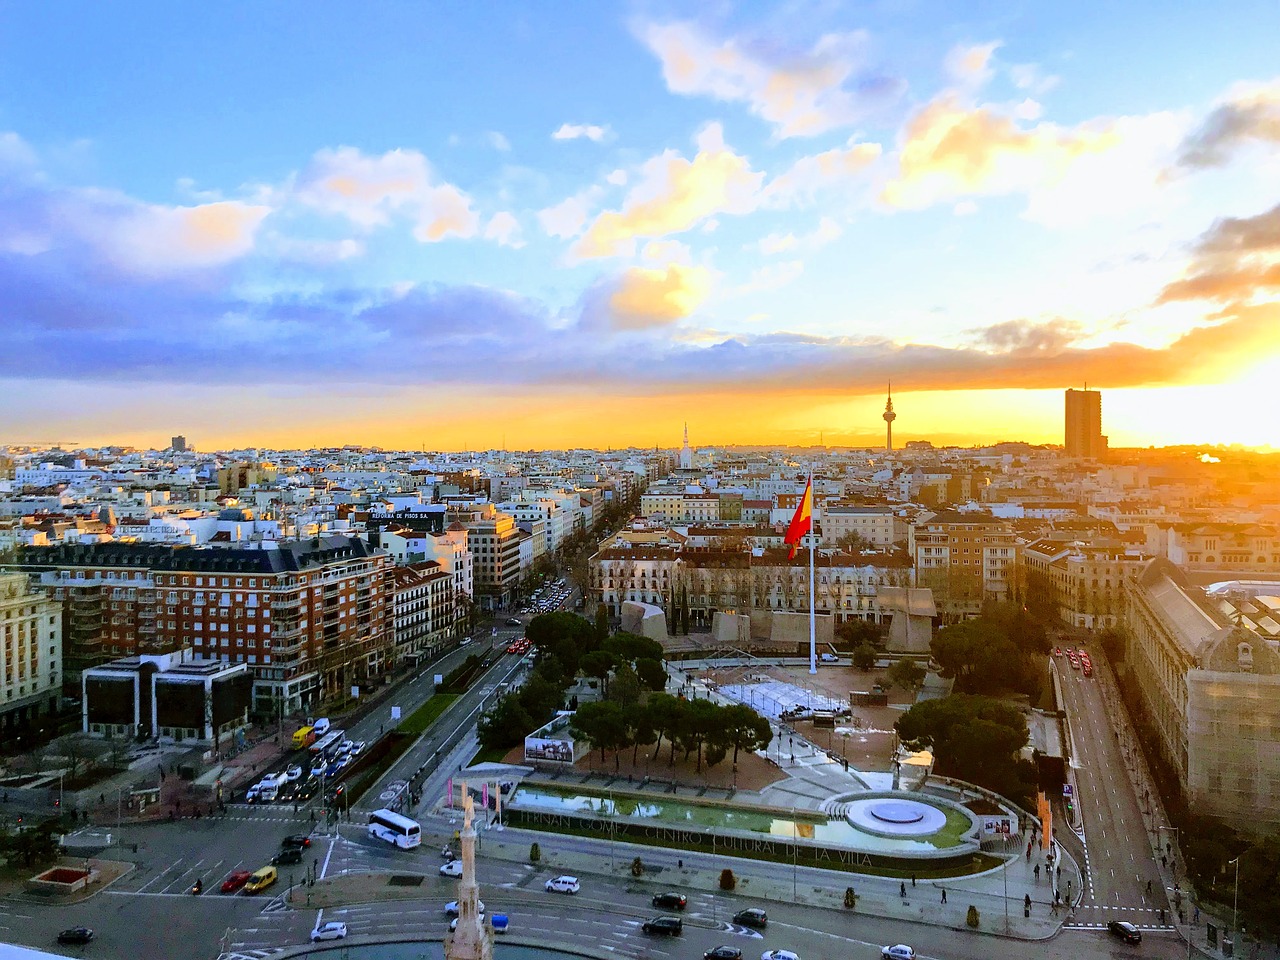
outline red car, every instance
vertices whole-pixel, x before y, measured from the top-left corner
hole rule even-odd
[[[238,870],[231,873],[223,882],[220,889],[224,893],[233,893],[243,888],[252,875],[250,871],[242,870]]]

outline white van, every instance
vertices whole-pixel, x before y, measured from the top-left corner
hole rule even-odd
[[[322,737],[329,732],[331,726],[330,719],[322,717],[316,720],[313,725],[314,732],[317,738]]]

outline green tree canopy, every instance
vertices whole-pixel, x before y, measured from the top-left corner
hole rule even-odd
[[[866,643],[862,643],[853,650],[851,657],[851,661],[855,668],[862,670],[868,670],[875,666],[877,655],[875,648]]]
[[[665,689],[668,679],[666,671],[663,665],[659,660],[648,658],[642,658],[636,661],[636,672],[642,685],[647,689],[653,691],[660,691]]]
[[[1013,704],[983,696],[955,694],[948,697],[917,703],[897,720],[895,727],[902,742],[912,749],[933,749],[936,768],[940,774],[958,777],[1019,800],[1024,798],[1029,787],[1027,773],[1014,754],[1028,743],[1029,734],[1023,713]]]
[[[913,691],[922,683],[926,675],[925,667],[918,662],[908,658],[904,658],[895,662],[888,670],[887,679],[890,683],[907,691]]]

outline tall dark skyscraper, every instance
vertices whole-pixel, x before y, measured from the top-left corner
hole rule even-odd
[[[1099,391],[1089,391],[1087,387],[1083,390],[1069,389],[1065,390],[1065,420],[1064,443],[1066,455],[1073,457],[1099,459],[1105,455],[1107,448],[1107,439],[1102,433],[1101,395]]]

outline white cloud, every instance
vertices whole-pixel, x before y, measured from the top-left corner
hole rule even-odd
[[[367,155],[352,147],[319,150],[299,177],[294,189],[294,197],[304,204],[324,212],[343,216],[365,230],[388,224],[393,215],[407,217],[415,223],[414,236],[422,242],[435,242],[449,236],[470,237],[477,233],[479,218],[471,209],[471,197],[457,186],[437,179],[425,156],[416,150],[397,149],[378,156]]]
[[[836,187],[843,187],[858,177],[881,156],[882,148],[878,143],[858,143],[853,140],[846,146],[799,158],[792,166],[769,182],[764,190],[762,201],[767,206],[775,208],[789,208],[812,204],[820,191]]]
[[[1057,86],[1061,80],[1058,76],[1044,74],[1040,67],[1035,64],[1020,64],[1009,67],[1010,77],[1017,88],[1028,92],[1034,95],[1043,95]]]
[[[599,187],[591,187],[575,195],[569,197],[557,204],[539,211],[537,215],[540,225],[548,235],[561,238],[567,238],[579,235],[603,193]]]
[[[952,212],[957,216],[967,216],[977,213],[978,209],[978,205],[971,200],[963,200],[955,204]]]
[[[706,35],[698,25],[686,21],[663,24],[649,23],[638,25],[638,36],[661,61],[665,80],[670,91],[690,95],[706,94],[723,101],[747,103],[749,111],[773,125],[776,137],[811,136],[855,122],[873,109],[897,97],[905,87],[898,79],[859,70],[867,37],[864,32],[823,35],[808,51],[785,49],[774,37],[758,41],[734,38],[717,40]]]
[[[522,237],[520,224],[512,213],[505,211],[500,211],[491,218],[485,229],[484,234],[485,239],[492,240],[500,245],[518,249],[524,246],[525,242]]]
[[[770,234],[763,238],[755,245],[762,254],[769,255],[800,249],[815,250],[830,244],[843,235],[843,229],[837,221],[830,217],[822,217],[814,230],[807,234],[799,236],[791,232]]]
[[[733,294],[741,294],[771,291],[779,289],[793,282],[804,273],[804,263],[798,259],[767,264],[753,271],[749,281],[733,290]]]
[[[993,74],[991,60],[995,50],[1001,45],[998,40],[984,44],[970,45],[957,45],[945,56],[944,65],[947,73],[957,85],[970,89],[976,89],[986,84]]]
[[[713,123],[704,128],[697,137],[698,152],[690,161],[671,149],[645,162],[639,172],[640,180],[629,190],[620,210],[605,210],[594,219],[574,249],[574,254],[585,259],[630,253],[636,237],[658,237],[689,230],[716,214],[745,214],[756,208],[764,174],[752,170],[748,159],[725,145],[721,125]]]
[[[596,142],[602,142],[610,132],[610,128],[606,125],[579,124],[563,123],[557,130],[552,133],[552,138],[556,140],[570,140],[584,138]]]
[[[621,168],[613,171],[608,174],[605,179],[609,184],[617,186],[623,186],[628,182],[629,176],[627,171]]]
[[[512,149],[510,142],[506,136],[500,132],[494,131],[490,131],[487,135],[490,145],[495,149],[501,152],[508,152]]]

